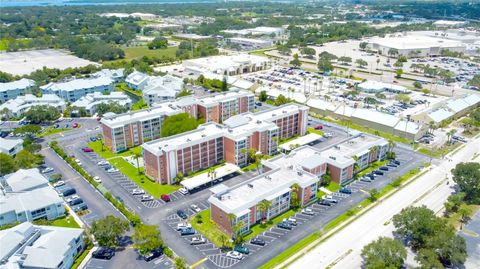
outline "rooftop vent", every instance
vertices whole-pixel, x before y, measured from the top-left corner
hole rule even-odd
[[[253,184],[249,184],[251,183],[247,184],[247,185],[249,188],[253,188],[254,187]]]
[[[206,134],[202,134],[201,137],[206,137]]]
[[[288,112],[285,110],[283,110],[282,113],[284,113],[284,114]]]
[[[291,165],[287,167],[288,169],[293,170],[293,165]]]
[[[187,142],[190,142],[192,140],[189,138],[188,137]]]
[[[329,156],[330,159],[335,160],[336,160],[336,157],[332,156]]]
[[[335,149],[339,149],[341,148],[337,145],[335,145],[334,147]]]
[[[274,113],[272,113],[272,117],[275,117],[277,115]]]
[[[297,174],[300,176],[304,175],[303,174],[301,171],[297,171]]]
[[[267,178],[265,179],[271,180],[271,177],[268,175],[264,177]]]

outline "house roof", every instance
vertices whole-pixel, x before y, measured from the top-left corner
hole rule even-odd
[[[15,81],[3,83],[0,83],[0,92],[7,92],[5,91],[20,89],[24,89],[35,86],[35,81],[34,81],[30,79],[22,78],[22,79]]]
[[[4,176],[5,183],[9,186],[5,189],[9,189],[11,191],[17,192],[35,189],[35,188],[40,187],[45,187],[48,183],[48,179],[41,174],[37,168],[30,169],[21,169],[16,172]]]
[[[1,138],[0,136],[0,152],[7,153],[7,155],[9,151],[15,147],[20,144],[23,144],[23,139],[9,139]]]

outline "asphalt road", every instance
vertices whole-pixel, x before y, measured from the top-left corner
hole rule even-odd
[[[361,264],[360,252],[363,246],[374,240],[381,235],[391,235],[393,228],[390,222],[392,217],[402,209],[415,203],[430,206],[435,210],[442,206],[451,191],[450,186],[446,186],[445,180],[451,169],[459,162],[469,161],[475,153],[480,152],[480,139],[478,138],[469,143],[450,158],[452,161],[446,159],[433,166],[432,170],[417,179],[387,199],[378,204],[375,208],[371,210],[337,233],[290,265],[289,268],[324,268],[334,264],[336,268],[359,268]]]

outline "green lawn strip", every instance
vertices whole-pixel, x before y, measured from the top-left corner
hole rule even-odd
[[[142,151],[141,146],[138,146],[131,148],[127,151],[125,151],[121,153],[115,153],[111,151],[104,145],[103,148],[104,149],[102,152],[102,148],[101,141],[94,141],[96,142],[92,142],[88,143],[88,147],[92,148],[95,152],[105,159],[109,159],[115,157],[126,157],[132,155],[132,152],[141,154]]]
[[[201,174],[206,173],[211,169],[216,169],[225,165],[225,163],[223,162],[218,164],[217,164],[211,167],[194,172],[189,174],[187,178],[191,178],[197,176]]]
[[[313,233],[303,239],[289,248],[266,263],[259,267],[259,269],[267,269],[274,268],[293,255],[306,247],[337,226],[343,222],[348,221],[347,224],[353,222],[357,218],[369,211],[367,210],[362,212],[358,215],[356,215],[359,211],[373,203],[370,199],[365,199],[356,206],[340,215],[328,223],[319,231]],[[398,190],[401,188],[396,188],[391,184],[389,184],[379,192],[378,198],[385,196],[389,196],[395,194],[391,190]],[[403,182],[416,176],[420,176],[424,173],[419,173],[420,169],[412,169],[409,173],[397,179]],[[329,235],[316,244],[317,245],[329,238],[332,234]],[[340,228],[343,229],[346,225]],[[411,182],[410,180],[407,184]],[[289,264],[293,262],[292,260]]]
[[[151,195],[156,198],[158,198],[163,194],[168,194],[178,190],[181,186],[169,185],[165,185],[156,183],[147,178],[143,173],[143,167],[140,168],[140,175],[137,169],[132,165],[122,158],[117,158],[109,160],[112,165],[118,169],[129,178]]]
[[[219,240],[220,235],[224,235],[228,238],[230,238],[230,236],[221,231],[219,227],[211,220],[210,215],[210,209],[208,209],[203,211],[198,215],[202,216],[202,223],[197,223],[196,219],[194,218],[193,218],[189,221],[194,229],[199,232],[212,242],[214,244],[218,247],[222,247],[222,243]]]
[[[456,212],[454,213],[449,215],[447,218],[448,223],[450,224],[457,229],[459,229],[460,225],[462,224],[461,220],[463,215],[458,212]],[[480,211],[480,205],[469,204],[465,205],[470,209],[472,213],[470,216],[470,217],[474,215],[479,209]]]
[[[300,137],[301,136],[296,135],[287,139],[283,139],[279,141],[279,145],[284,144],[288,142],[292,141]]]
[[[321,199],[322,197],[326,195],[326,193],[320,190],[317,192],[317,198]]]
[[[132,89],[128,87],[127,87],[125,83],[120,83],[115,85],[115,90],[118,91],[122,92],[127,92],[138,97],[143,97],[143,95],[141,91],[139,91]]]
[[[164,49],[149,50],[147,46],[136,46],[134,47],[128,47],[123,49],[125,53],[125,59],[128,60],[134,59],[136,58],[140,58],[144,56],[151,57],[156,57],[161,58],[162,56],[165,57],[170,57],[174,59],[176,58],[176,51],[179,49],[176,47],[168,47]]]
[[[69,216],[65,216],[67,217],[60,218],[52,221],[51,226],[63,227],[72,228],[80,228],[80,227],[73,217]]]
[[[90,244],[88,245],[87,245],[83,252],[75,258],[74,262],[71,268],[71,269],[75,269],[79,267],[79,266],[86,257],[88,253],[89,253],[93,246],[94,245]]]
[[[319,135],[322,136],[324,135],[324,132],[319,130],[317,130],[313,128],[310,127],[307,129],[309,133],[314,133]]]
[[[276,48],[276,46],[273,46],[273,47],[262,49],[251,51],[248,53],[251,54],[261,56],[268,56],[270,55],[266,55],[265,52],[268,51],[275,50]]]
[[[269,221],[264,225],[260,224],[256,224],[254,225],[250,228],[251,232],[251,233],[246,236],[245,235],[245,240],[249,240],[254,237],[261,233],[280,222],[285,218],[287,218],[295,214],[297,212],[292,209],[289,210],[274,218]]]
[[[335,192],[339,190],[340,189],[340,185],[338,183],[331,181],[333,182],[330,182],[328,186],[324,187],[327,189],[332,192]]]
[[[344,121],[340,120],[337,120],[325,117],[314,116],[314,117],[343,126],[347,126],[352,129],[382,137],[388,140],[392,140],[396,142],[407,144],[407,145],[411,143],[411,141],[405,138],[393,135],[392,134],[376,130],[372,128],[365,127],[360,125],[349,122],[348,123]]]
[[[50,135],[59,133],[71,130],[71,128],[55,128],[51,127],[46,129],[37,136],[40,137],[44,137]]]
[[[439,158],[446,155],[447,154],[454,151],[463,144],[461,143],[454,143],[456,144],[449,145],[445,145],[439,148],[432,149],[421,146],[417,149],[418,152],[431,157],[435,158]]]

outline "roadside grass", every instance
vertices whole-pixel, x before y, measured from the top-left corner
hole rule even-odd
[[[416,150],[420,153],[434,158],[440,158],[453,151],[460,146],[464,144],[463,143],[457,142],[457,143],[449,145],[443,145],[442,147],[438,148],[431,149],[426,147],[421,146]]]
[[[170,57],[174,59],[176,58],[176,51],[179,49],[176,47],[168,47],[164,49],[151,50],[146,46],[137,46],[133,47],[128,47],[123,49],[125,53],[125,60],[130,60],[143,57],[143,56],[152,57],[159,57],[157,58],[166,57]]]
[[[197,223],[195,217],[189,220],[190,223],[195,230],[199,232],[208,239],[214,244],[218,247],[222,248],[222,244],[219,239],[221,235],[225,235],[230,240],[230,236],[225,233],[211,220],[210,215],[210,208],[199,213],[202,219],[202,223]],[[227,247],[232,247],[231,241],[229,243]]]
[[[462,215],[458,212],[454,212],[456,213],[451,214],[446,218],[448,223],[450,224],[458,230],[459,230],[460,226],[463,226],[461,219],[462,219]],[[470,217],[476,214],[480,209],[480,205],[470,204],[466,204],[466,208],[467,207],[471,210],[472,214],[468,216]]]
[[[307,129],[308,133],[313,133],[323,136],[324,134],[324,132],[319,130],[317,130],[313,128],[310,127]]]
[[[46,129],[37,136],[39,137],[43,137],[59,133],[71,130],[71,128],[55,128],[51,127]]]
[[[308,246],[339,225],[347,221],[350,222],[356,219],[351,217],[357,217],[362,215],[357,215],[361,210],[374,202],[367,198],[356,205],[356,206],[340,215],[328,223],[319,230],[304,238],[266,263],[259,267],[259,269],[269,269],[274,268],[301,250]],[[381,189],[378,195],[377,199],[388,194],[393,194],[391,191],[401,185],[394,182]],[[401,183],[416,176],[421,174],[420,169],[416,168],[411,170],[411,171],[398,179],[397,178],[397,183]],[[316,244],[318,244],[332,236],[330,235]],[[368,211],[365,211],[360,214],[366,213]]]
[[[251,51],[250,50],[249,54],[261,56],[268,56],[266,57],[270,56],[265,54],[266,51],[275,50],[276,48],[276,46],[274,46],[272,47],[267,48]]]
[[[289,210],[274,218],[268,221],[267,223],[263,224],[257,224],[253,225],[250,229],[251,231],[252,232],[245,236],[245,240],[249,240],[253,238],[259,234],[274,226],[285,218],[287,218],[293,215],[297,212],[292,209]]]

